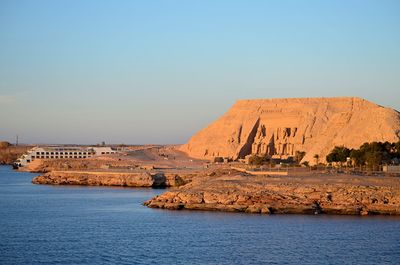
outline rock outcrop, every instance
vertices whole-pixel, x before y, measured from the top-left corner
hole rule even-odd
[[[183,176],[182,177],[176,174],[170,173],[153,173],[143,172],[139,173],[107,172],[73,171],[52,171],[36,177],[32,181],[32,183],[37,184],[64,185],[75,185],[98,186],[114,186],[137,187],[174,187],[182,185],[188,182],[192,177],[191,175]]]
[[[337,214],[370,215],[377,214],[400,215],[400,179],[393,177],[381,177],[351,176],[347,175],[339,176],[325,176],[286,177],[252,176],[236,173],[232,175],[213,176],[194,179],[191,183],[164,193],[146,202],[145,205],[153,208],[202,210],[259,213],[269,214],[278,213],[309,214]]]
[[[344,145],[349,148],[357,148],[365,142],[380,141],[397,142],[400,138],[400,114],[395,110],[383,107],[363,99],[351,97],[341,98],[300,98],[241,100],[237,101],[231,109],[220,118],[191,138],[187,144],[183,145],[180,149],[192,157],[202,159],[210,159],[217,157],[243,158],[248,154],[268,155],[283,158],[295,155],[296,151],[305,151],[306,155],[303,160],[312,163],[314,155],[318,154],[322,161],[334,146]]]

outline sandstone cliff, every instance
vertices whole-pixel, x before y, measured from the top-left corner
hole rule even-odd
[[[192,157],[203,159],[211,159],[216,156],[229,157],[234,159],[243,158],[249,154],[270,155],[276,157],[286,158],[294,155],[296,151],[305,151],[306,155],[303,160],[313,163],[313,155],[318,154],[322,162],[329,152],[336,146],[343,145],[349,148],[357,148],[365,142],[380,141],[397,142],[400,138],[400,114],[395,110],[383,107],[363,99],[351,97],[341,98],[300,98],[241,100],[237,101],[231,109],[220,118],[191,138],[187,144],[183,145],[180,149]]]

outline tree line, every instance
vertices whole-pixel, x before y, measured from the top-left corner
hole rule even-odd
[[[398,164],[400,161],[400,141],[395,143],[385,142],[377,142],[365,143],[361,145],[359,149],[350,149],[343,146],[336,146],[326,157],[326,161],[329,163],[335,162],[342,163],[348,162],[349,158],[353,166],[376,166],[388,164]]]

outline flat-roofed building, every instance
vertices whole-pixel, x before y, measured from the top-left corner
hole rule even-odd
[[[110,147],[79,147],[57,146],[47,146],[45,147],[35,147],[29,150],[18,159],[16,163],[17,166],[25,166],[31,162],[37,159],[82,159],[89,158],[95,156],[113,154],[118,153]]]

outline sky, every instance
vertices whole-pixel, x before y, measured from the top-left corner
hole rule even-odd
[[[0,0],[0,139],[15,142],[16,134],[23,143],[65,143],[94,144],[102,142],[118,144],[177,144],[186,142],[191,136],[227,111],[239,99],[264,98],[357,96],[400,111],[400,1],[394,0],[291,1],[181,0],[131,0],[127,1],[73,0],[44,1]]]

